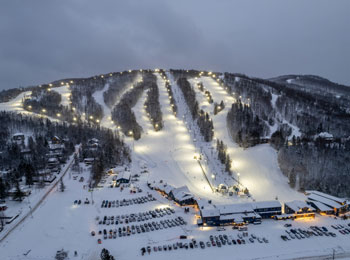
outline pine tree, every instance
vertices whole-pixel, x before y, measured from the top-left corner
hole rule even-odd
[[[100,255],[101,259],[102,260],[114,260],[115,258],[111,255],[110,254],[108,250],[104,248],[103,248]]]
[[[14,195],[14,199],[16,200],[19,199],[17,200],[22,201],[24,196],[25,196],[24,192],[20,189],[20,186],[18,181],[16,181],[16,191]]]
[[[63,182],[63,178],[60,179],[60,184],[59,188],[61,192],[64,192],[66,187],[65,186]]]

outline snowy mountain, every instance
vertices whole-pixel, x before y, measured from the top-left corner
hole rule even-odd
[[[67,254],[78,259],[97,259],[103,246],[122,259],[136,259],[145,253],[141,248],[152,248],[152,255],[147,257],[178,259],[188,259],[187,251],[175,249],[180,236],[204,240],[220,231],[212,227],[197,228],[198,209],[190,209],[188,213],[180,207],[181,199],[196,200],[200,207],[211,207],[211,214],[219,209],[244,208],[243,218],[253,213],[246,212],[247,205],[271,205],[292,201],[291,205],[305,205],[305,190],[312,189],[343,197],[349,197],[350,167],[350,121],[348,88],[314,76],[289,75],[267,80],[238,74],[191,70],[157,70],[133,70],[111,73],[85,78],[64,79],[37,86],[0,92],[0,112],[0,195],[10,206],[6,213],[12,220],[0,235],[0,254],[7,259],[49,259],[53,255]],[[269,219],[260,226],[249,226],[260,238],[246,239],[247,245],[234,247],[238,258],[290,259],[307,256],[326,256],[335,248],[346,257],[349,251],[347,238],[330,236],[299,241],[299,237],[283,245],[284,223]],[[149,231],[116,231],[120,227],[138,224],[150,223]],[[340,219],[317,216],[312,225],[324,225],[339,224]],[[195,256],[207,259],[217,256],[217,247],[210,251],[196,251]],[[234,240],[243,239],[240,232],[231,230],[223,232]],[[160,243],[170,244],[173,250],[156,254]],[[308,230],[310,223],[294,221],[293,226]],[[230,247],[223,247],[223,255],[231,255]],[[10,200],[10,195],[20,202]],[[158,221],[158,216],[168,224]],[[229,218],[230,214],[219,217]]]

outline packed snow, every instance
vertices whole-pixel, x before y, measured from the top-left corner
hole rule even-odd
[[[198,138],[194,123],[189,122],[183,98],[176,84],[172,80],[174,97],[180,103],[177,117],[172,112],[164,80],[156,73],[160,97],[159,99],[163,115],[164,127],[161,131],[155,132],[147,117],[144,105],[147,95],[145,91],[133,109],[137,120],[143,129],[142,137],[137,141],[125,136],[125,140],[133,151],[130,169],[122,167],[113,170],[121,173],[130,171],[132,175],[139,174],[138,180],[134,180],[130,186],[122,185],[123,189],[112,187],[114,175],[106,176],[92,193],[87,187],[91,167],[81,164],[83,171],[79,174],[69,170],[63,179],[67,189],[63,192],[53,189],[35,211],[28,217],[0,243],[0,257],[5,260],[44,259],[54,259],[57,250],[66,249],[70,259],[98,260],[102,248],[107,248],[116,259],[211,259],[215,258],[256,259],[328,259],[334,254],[345,259],[350,257],[350,235],[342,235],[330,226],[336,224],[349,225],[349,221],[317,215],[315,219],[309,220],[284,221],[266,220],[260,225],[248,225],[248,234],[267,239],[268,243],[251,242],[247,239],[245,245],[227,245],[220,247],[212,247],[154,252],[152,247],[173,244],[179,242],[189,242],[192,238],[206,243],[211,235],[226,235],[235,240],[243,233],[226,226],[225,231],[218,231],[214,228],[196,226],[196,216],[198,212],[191,208],[189,213],[185,213],[183,209],[165,198],[157,192],[148,188],[147,183],[163,181],[176,187],[187,185],[190,191],[197,197],[210,200],[217,204],[244,202],[247,198],[229,197],[212,191],[194,155],[207,152],[207,160],[202,160],[203,166],[209,176],[218,169],[211,151],[216,142],[206,144]],[[246,149],[239,148],[232,140],[227,131],[226,124],[226,115],[230,106],[235,100],[224,91],[215,80],[209,77],[203,77],[197,80],[193,79],[191,83],[203,82],[204,87],[210,91],[215,102],[225,101],[225,109],[213,116],[213,107],[196,88],[197,98],[201,108],[209,113],[214,122],[215,136],[228,145],[228,152],[233,160],[233,167],[235,178],[248,188],[256,201],[278,199],[282,202],[299,199],[304,200],[305,196],[289,187],[287,178],[282,174],[278,166],[276,151],[267,144],[260,145]],[[175,214],[151,220],[156,221],[174,218],[180,216],[186,220],[186,225],[110,239],[104,239],[97,231],[122,227],[127,225],[99,225],[96,218],[142,212],[167,207],[174,209]],[[338,236],[321,236],[283,241],[280,235],[285,235],[287,222],[294,228],[306,229],[313,225],[324,226]],[[100,208],[103,200],[121,200],[150,195],[157,200],[123,207]],[[104,117],[100,124],[115,129],[115,125],[110,124],[110,110],[103,102],[103,92],[108,89],[108,83],[102,90],[94,93],[94,98],[104,108]],[[31,114],[21,108],[21,100],[27,93],[23,93],[9,103],[0,103],[0,110]],[[30,197],[30,205],[25,202],[20,206],[29,213],[29,206],[42,197],[41,193]],[[149,245],[153,252],[142,257],[140,249]],[[73,204],[74,200],[82,200],[82,205]],[[141,188],[138,193],[130,193],[136,187]],[[179,239],[181,235],[186,235],[187,239]],[[102,244],[97,243],[98,238],[102,238]],[[85,181],[79,182],[80,177],[84,177]],[[90,204],[83,204],[87,198]],[[144,224],[147,221],[130,224]],[[96,232],[95,236],[90,235],[92,231]],[[77,251],[76,258],[73,251]]]
[[[232,166],[236,176],[243,185],[248,188],[254,199],[258,201],[263,200],[269,200],[277,198],[282,202],[293,199],[305,199],[304,195],[290,188],[287,177],[284,176],[279,168],[277,160],[277,153],[270,145],[266,144],[260,145],[246,149],[240,148],[232,139],[227,131],[226,122],[226,116],[233,102],[235,102],[234,98],[228,95],[222,87],[211,77],[200,77],[202,78],[190,80],[197,94],[197,99],[200,105],[206,112],[210,113],[213,121],[215,132],[214,136],[225,143],[228,147],[228,152],[233,162]],[[204,88],[210,91],[214,102],[220,103],[222,99],[225,104],[225,109],[213,116],[214,104],[209,104],[204,96],[195,85],[200,82],[203,83]]]

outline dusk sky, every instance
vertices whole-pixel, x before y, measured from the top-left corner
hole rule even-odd
[[[148,68],[177,68],[237,72],[253,76],[267,78],[287,74],[315,74],[343,84],[350,85],[350,1],[345,0],[329,1],[318,0],[268,1],[184,1],[87,1],[83,0],[67,1],[1,1],[0,16],[0,89],[4,89],[39,84],[63,78],[74,77],[86,77],[98,74],[131,69]]]

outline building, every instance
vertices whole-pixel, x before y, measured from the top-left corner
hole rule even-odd
[[[287,202],[284,205],[284,213],[287,214],[292,214],[296,217],[294,218],[311,217],[315,217],[315,209],[304,201],[294,200],[295,201]]]
[[[123,172],[119,173],[119,174],[116,180],[117,183],[129,183],[130,181],[131,176],[130,172]]]
[[[311,200],[306,202],[312,206],[312,207],[316,209],[316,212],[322,215],[331,215],[335,214],[335,213],[334,209],[320,202],[316,201],[313,201]]]
[[[270,218],[277,215],[281,215],[282,213],[282,207],[281,203],[277,200],[271,200],[273,201],[268,201],[254,202],[252,205],[255,213],[259,214],[261,217],[262,218]]]
[[[12,137],[13,141],[14,141],[20,144],[21,143],[25,140],[25,137],[23,133],[15,133]]]
[[[340,198],[330,195],[317,191],[306,191],[308,204],[309,203],[310,204],[314,203],[314,204],[319,206],[319,207],[323,207],[319,204],[320,203],[328,207],[333,209],[333,213],[331,213],[337,215],[348,212],[349,210],[349,206],[347,200],[343,198]],[[319,202],[317,204],[314,202]]]
[[[248,203],[242,203],[226,205],[222,205],[216,206],[201,200],[197,200],[197,204],[200,211],[201,222],[200,220],[199,223],[203,223],[203,225],[208,226],[233,225],[241,225],[249,223],[261,223],[261,218],[270,218],[275,215],[280,215],[282,211],[282,205],[277,201],[267,201]]]
[[[189,190],[187,186],[182,186],[182,187],[171,189],[172,190],[168,193],[169,197],[181,206],[190,205],[195,205],[195,201],[194,197]]]

